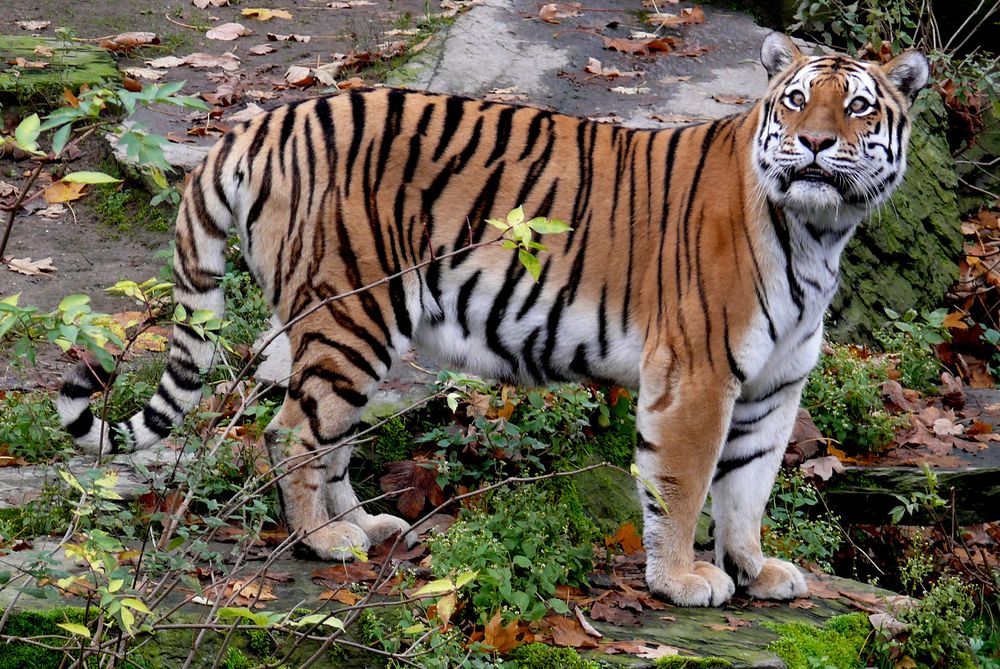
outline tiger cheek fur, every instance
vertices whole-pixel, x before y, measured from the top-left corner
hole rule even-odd
[[[761,57],[772,78],[771,91],[749,112],[696,126],[654,132],[601,125],[543,110],[385,88],[305,101],[258,116],[226,135],[190,179],[177,224],[176,299],[188,309],[222,310],[221,275],[227,230],[235,226],[248,264],[287,330],[293,360],[285,402],[265,435],[277,471],[284,514],[305,553],[336,560],[398,532],[414,540],[402,518],[366,513],[347,480],[350,448],[345,444],[371,395],[398,355],[414,344],[467,371],[522,384],[584,379],[639,387],[636,451],[650,590],[680,605],[719,606],[740,587],[756,597],[786,599],[804,594],[805,582],[796,567],[760,553],[760,521],[808,373],[818,358],[824,312],[836,288],[839,256],[866,207],[884,199],[900,178],[905,161],[908,101],[926,80],[926,62],[911,53],[881,69],[840,57],[806,58],[782,35],[767,39]],[[164,436],[200,398],[200,372],[212,363],[213,347],[188,328],[177,325],[164,377],[148,407],[110,431],[87,407],[97,381],[82,367],[69,372],[58,403],[64,426],[86,449],[145,449]],[[490,244],[442,257],[495,236],[486,221],[521,205],[528,215],[565,219],[574,230],[549,240],[537,283],[508,250]],[[716,530],[716,564],[694,560],[694,523],[710,491]]]

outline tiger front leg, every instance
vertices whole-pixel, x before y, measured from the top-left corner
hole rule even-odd
[[[711,489],[716,561],[736,582],[738,588],[757,599],[782,600],[793,599],[807,594],[807,586],[801,571],[792,563],[763,556],[760,543],[761,520],[794,423],[803,384],[800,382],[763,393],[756,398],[742,399],[736,404],[721,457],[714,475]]]
[[[637,483],[644,514],[644,539],[647,555],[646,580],[651,592],[681,606],[719,606],[735,593],[734,582],[725,572],[709,562],[695,560],[693,547],[696,523],[704,502],[736,394],[733,380],[702,370],[697,372],[668,354],[653,354],[645,358],[642,371],[637,420],[637,444],[635,458],[639,474]]]

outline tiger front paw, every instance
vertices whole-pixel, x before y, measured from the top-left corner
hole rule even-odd
[[[655,558],[650,558],[647,564],[646,579],[651,593],[680,606],[717,607],[729,599],[735,592],[734,582],[724,571],[707,562],[695,561],[690,572],[671,571],[662,567]]]
[[[410,524],[402,518],[389,514],[380,514],[376,515],[367,515],[358,519],[359,524],[369,538],[372,544],[380,544],[393,534],[398,532],[406,543],[407,547],[413,546],[417,540],[416,534],[410,530]]]
[[[759,574],[747,588],[747,594],[757,599],[776,600],[790,600],[805,596],[809,592],[804,576],[796,566],[788,562],[774,558],[767,558]]]
[[[328,525],[312,533],[301,541],[300,550],[309,553],[322,560],[333,561],[350,561],[354,559],[356,551],[366,551],[372,546],[368,534],[357,524],[345,521],[340,521]]]

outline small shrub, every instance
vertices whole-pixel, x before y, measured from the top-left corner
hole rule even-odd
[[[819,492],[812,484],[804,480],[800,472],[789,473],[782,471],[775,483],[770,502],[770,510],[762,520],[762,544],[764,552],[798,562],[815,564],[825,571],[832,573],[831,560],[842,543],[842,536],[834,518],[829,514],[819,515]]]
[[[591,568],[592,545],[577,535],[569,511],[556,501],[551,491],[537,485],[511,489],[501,489],[491,496],[486,510],[464,512],[447,533],[428,539],[432,557],[432,571],[441,578],[460,571],[475,570],[479,574],[470,587],[471,601],[477,621],[484,624],[499,609],[507,619],[539,620],[551,608],[564,613],[568,611],[565,603],[555,597],[556,584],[582,585]]]
[[[30,462],[47,462],[72,449],[72,441],[66,433],[62,431],[54,405],[49,394],[42,391],[25,393],[9,392],[0,400],[0,452],[6,449],[6,454],[15,457],[21,457]]]
[[[881,397],[881,384],[888,378],[887,363],[883,360],[869,355],[856,347],[835,344],[822,354],[819,363],[810,375],[803,393],[802,405],[808,409],[817,427],[823,435],[833,438],[845,447],[864,452],[878,451],[891,441],[895,429],[903,421],[887,412]]]

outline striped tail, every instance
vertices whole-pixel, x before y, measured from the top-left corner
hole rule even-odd
[[[110,378],[98,365],[78,364],[65,377],[56,405],[62,426],[85,451],[92,452],[117,453],[148,448],[166,436],[201,399],[203,382],[202,375],[213,363],[216,345],[203,338],[186,325],[175,325],[166,367],[155,393],[144,409],[122,422],[111,425],[94,416],[89,406],[91,395],[104,387]],[[175,237],[174,270],[174,298],[190,315],[196,310],[210,310],[221,319],[226,303],[219,281],[225,270],[226,233],[233,221],[232,207],[227,201],[222,188],[216,188],[208,175],[219,169],[213,155],[204,167],[193,174],[180,206]]]

